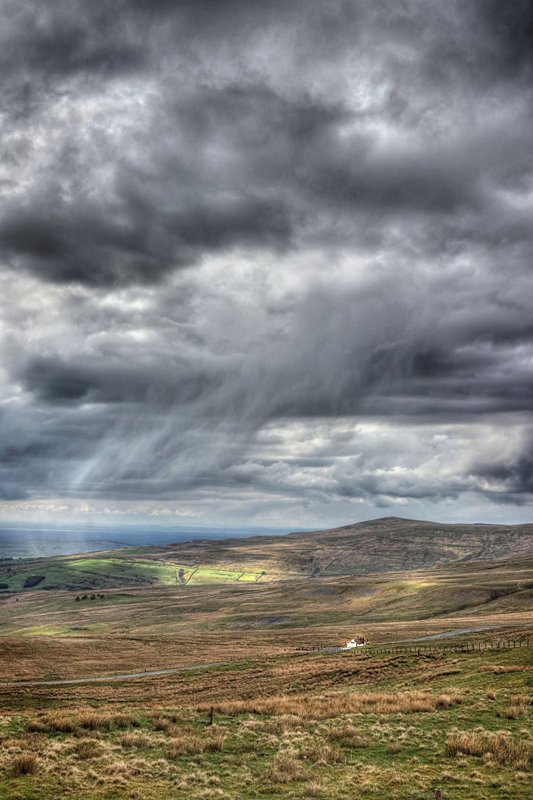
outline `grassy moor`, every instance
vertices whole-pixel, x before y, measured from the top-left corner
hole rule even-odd
[[[525,800],[531,796],[533,744],[533,526],[458,526],[385,519],[330,531],[120,550],[81,556],[2,561],[0,615],[0,797],[9,800],[164,798],[364,798],[433,799],[438,789],[445,800]],[[355,635],[365,636],[369,645],[347,652],[338,648]]]

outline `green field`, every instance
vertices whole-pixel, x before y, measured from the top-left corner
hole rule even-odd
[[[105,554],[81,558],[76,556],[0,562],[0,584],[4,585],[2,593],[67,588],[73,590],[94,590],[124,586],[139,586],[155,584],[166,585],[179,585],[232,582],[256,582],[266,577],[261,571],[255,572],[242,569],[229,569],[208,565],[191,565],[172,561],[166,562],[161,559],[147,559],[140,557],[130,557],[127,550],[114,555]],[[42,579],[34,586],[25,584],[33,575]]]

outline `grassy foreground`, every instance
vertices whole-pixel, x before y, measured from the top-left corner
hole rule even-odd
[[[420,656],[406,654],[377,657],[347,654],[281,657],[267,662],[253,661],[153,680],[143,679],[123,684],[0,690],[0,797],[12,800],[154,798],[346,798],[433,798],[436,787],[442,787],[443,799],[524,800],[531,797],[533,669],[531,648],[504,651],[484,651],[465,654],[437,652]],[[214,709],[214,724],[208,724],[211,705]]]

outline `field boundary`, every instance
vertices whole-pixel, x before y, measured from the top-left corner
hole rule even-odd
[[[366,645],[349,649],[337,647],[314,648],[307,652],[316,653],[348,653],[359,656],[370,656],[392,654],[404,654],[421,655],[425,653],[432,653],[445,651],[462,653],[467,652],[478,652],[488,650],[505,650],[526,647],[531,647],[533,639],[529,636],[486,642],[472,642],[449,644],[420,644]]]

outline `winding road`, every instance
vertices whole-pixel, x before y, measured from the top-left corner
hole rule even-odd
[[[47,680],[25,681],[0,682],[0,689],[5,687],[9,688],[39,686],[55,686],[110,682],[150,677],[156,677],[170,675],[178,673],[199,670],[228,665],[233,662],[213,662],[201,664],[184,666],[159,670],[116,674],[104,676],[87,677],[70,679],[53,679]]]

